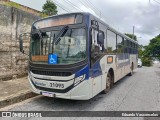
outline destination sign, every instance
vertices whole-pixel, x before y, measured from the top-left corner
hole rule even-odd
[[[64,25],[77,24],[82,23],[83,16],[80,14],[73,14],[69,15],[63,15],[50,17],[46,19],[41,20],[37,22],[33,25],[33,28],[39,29],[44,28],[58,26]]]

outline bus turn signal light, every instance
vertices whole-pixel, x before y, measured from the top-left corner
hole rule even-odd
[[[107,59],[107,63],[112,63],[113,61],[113,56],[108,56]]]

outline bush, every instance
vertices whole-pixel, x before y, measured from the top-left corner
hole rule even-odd
[[[151,58],[147,57],[143,57],[142,60],[142,65],[144,66],[148,66],[149,68],[152,64],[152,62]]]
[[[39,15],[41,18],[45,18],[49,16],[43,13],[41,13]]]

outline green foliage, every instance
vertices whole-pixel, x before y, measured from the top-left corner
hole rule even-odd
[[[50,16],[53,15],[57,14],[58,10],[57,12],[57,7],[52,0],[47,0],[45,4],[44,3],[42,13]]]
[[[149,68],[152,64],[152,61],[150,57],[143,57],[141,58],[142,60],[142,65],[144,66],[148,66]]]
[[[156,58],[160,60],[160,35],[156,36],[155,38],[151,39],[149,45],[144,47],[146,48],[145,49],[144,56],[148,56],[154,58]]]
[[[138,58],[142,58],[143,54],[143,50],[140,48],[138,48]]]
[[[43,13],[41,13],[38,15],[42,18],[48,17],[49,16]]]
[[[152,59],[154,58],[155,60],[155,58],[160,60],[160,35],[156,36],[155,38],[151,39],[149,45],[147,46],[143,46],[141,49],[139,46],[139,52],[138,56],[142,59],[142,64],[145,66],[151,66],[152,64]],[[143,49],[145,50],[142,50]]]
[[[133,39],[133,40],[137,41],[137,36],[132,34],[126,33],[125,32],[126,37],[127,35],[128,37]]]
[[[20,6],[18,3],[17,3],[10,1],[9,2],[5,2],[4,6],[5,5],[11,7],[18,8],[19,10]]]

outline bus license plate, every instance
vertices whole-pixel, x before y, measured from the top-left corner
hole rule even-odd
[[[50,97],[53,97],[54,96],[53,93],[46,92],[42,92],[42,95]]]

